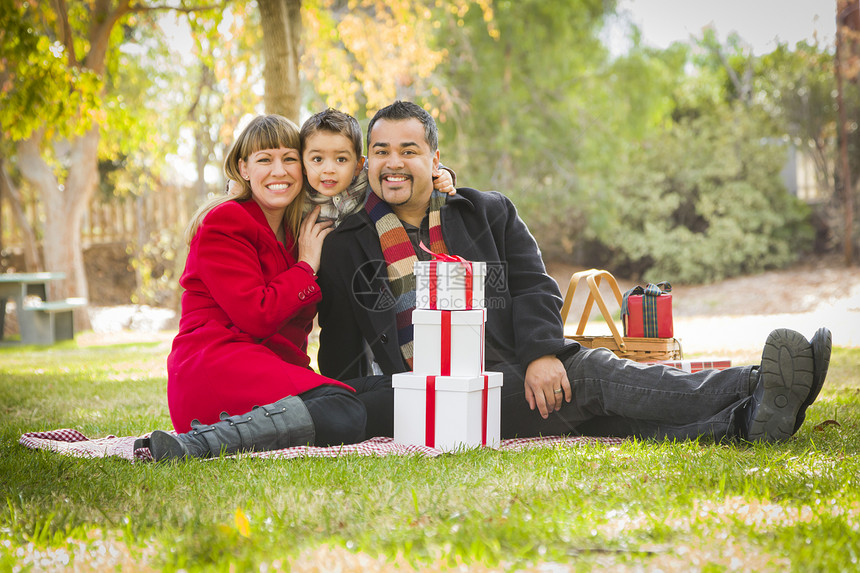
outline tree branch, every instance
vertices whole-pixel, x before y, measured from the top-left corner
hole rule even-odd
[[[194,115],[202,97],[204,89],[212,87],[212,74],[211,70],[205,62],[201,61],[201,73],[200,80],[198,83],[195,98],[188,110],[186,117],[192,121],[196,121]]]
[[[740,78],[729,62],[727,57],[718,45],[714,50],[718,56],[731,81],[738,93],[738,99],[740,99],[742,103],[747,104],[745,95],[746,91],[746,87],[744,82],[742,82]]]
[[[128,11],[138,13],[165,10],[170,10],[178,12],[189,13],[217,9],[226,7],[230,0],[223,0],[220,3],[208,5],[201,5],[186,7],[178,7],[166,5],[158,5],[150,6],[144,5],[131,7]]]
[[[79,62],[77,61],[71,29],[68,19],[68,12],[65,0],[53,0],[54,7],[58,16],[60,31],[60,38],[66,49],[68,56],[68,65],[73,68],[78,66]]]
[[[121,0],[116,8],[112,8],[110,0],[98,0],[93,11],[93,22],[89,29],[88,38],[90,45],[90,49],[83,61],[85,66],[100,75],[104,72],[110,36],[114,26],[129,10],[130,0]]]

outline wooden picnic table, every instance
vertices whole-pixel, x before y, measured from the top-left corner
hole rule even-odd
[[[0,340],[2,340],[6,313],[6,303],[10,298],[15,302],[16,312],[21,330],[22,342],[28,343],[35,335],[31,336],[32,329],[23,311],[27,297],[35,296],[47,303],[47,287],[50,282],[64,279],[66,274],[59,272],[38,272],[36,273],[0,273]]]

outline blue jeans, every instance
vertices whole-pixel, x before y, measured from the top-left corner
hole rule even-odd
[[[568,434],[629,437],[677,440],[708,436],[718,439],[737,436],[742,429],[744,406],[750,401],[749,384],[752,366],[687,373],[675,368],[658,365],[648,365],[618,358],[608,349],[567,348],[560,356],[568,374],[573,394],[571,402],[563,402],[561,408],[544,420],[536,410],[530,410],[524,396],[522,377],[516,381],[514,372],[506,373],[503,390],[502,411],[502,438]]]

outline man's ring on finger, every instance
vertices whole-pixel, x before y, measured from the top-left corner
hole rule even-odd
[[[554,394],[560,394],[564,391],[560,388],[553,390]]]

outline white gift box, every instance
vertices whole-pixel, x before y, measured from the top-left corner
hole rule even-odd
[[[416,309],[444,310],[468,310],[484,308],[484,285],[486,273],[486,262],[415,261],[414,272],[416,280]]]
[[[427,446],[446,451],[485,446],[496,447],[500,439],[500,389],[503,383],[503,374],[498,372],[486,372],[481,375],[469,377],[449,376],[429,376],[412,373],[395,374],[393,378],[394,398],[394,442],[402,444]],[[435,389],[428,393],[428,387]]]
[[[451,311],[423,310],[415,309],[412,315],[414,330],[414,344],[413,371],[418,374],[429,375],[478,376],[484,371],[484,326],[486,318],[486,310]]]

